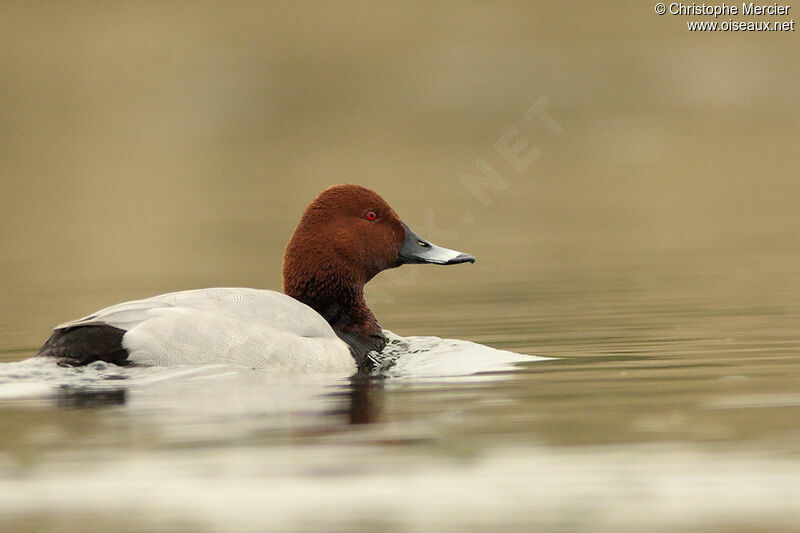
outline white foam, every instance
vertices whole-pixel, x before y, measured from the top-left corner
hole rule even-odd
[[[419,336],[401,337],[387,330],[383,330],[389,341],[381,356],[390,362],[383,374],[390,378],[407,380],[437,378],[452,378],[482,380],[494,379],[486,373],[510,372],[518,368],[519,364],[551,359],[546,357],[527,355],[493,348],[473,342],[454,339],[444,339],[432,336]]]
[[[26,399],[47,397],[53,394],[57,390],[58,385],[40,382],[26,382],[16,382],[0,384],[0,400]]]

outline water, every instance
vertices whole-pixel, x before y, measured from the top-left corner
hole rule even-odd
[[[389,6],[306,4],[296,7],[111,5],[106,6],[7,4],[0,19],[0,60],[5,86],[0,101],[0,377],[0,531],[229,531],[233,530],[480,531],[500,529],[578,531],[791,531],[800,523],[800,263],[798,70],[800,51],[792,34],[687,34],[680,19],[652,14],[652,8],[598,11],[592,1],[491,6],[421,3],[409,11]],[[326,185],[351,181],[377,189],[416,232],[434,242],[476,255],[476,265],[404,267],[381,275],[367,286],[367,299],[383,327],[417,344],[429,336],[468,341],[541,359],[493,362],[444,349],[431,358],[407,359],[384,379],[351,379],[347,376],[283,376],[230,367],[61,369],[45,363],[25,363],[57,324],[115,303],[169,291],[212,286],[280,287],[280,254],[306,203]],[[530,166],[513,166],[493,146],[507,131],[517,131],[542,153]],[[488,162],[502,178],[483,190],[464,186],[463,175],[478,175]],[[542,103],[559,125],[525,119],[526,111]]]
[[[421,307],[426,319],[419,329],[461,329],[464,336],[506,348],[556,357],[466,377],[444,376],[460,364],[455,360],[427,374],[352,381],[345,376],[284,376],[226,366],[121,369],[101,364],[85,369],[64,369],[38,362],[40,373],[62,376],[64,386],[56,391],[28,390],[29,399],[2,398],[2,466],[0,500],[5,528],[75,531],[96,528],[187,530],[274,529],[414,530],[429,527],[449,531],[536,525],[571,530],[769,529],[792,526],[798,518],[800,432],[795,421],[800,408],[796,273],[774,257],[702,258],[671,258],[669,264],[598,265],[578,281],[558,269],[527,287],[517,283],[472,285],[469,292],[455,287],[391,305],[399,318]],[[756,264],[765,265],[758,283],[747,283]]]

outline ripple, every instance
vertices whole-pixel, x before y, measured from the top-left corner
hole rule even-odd
[[[164,381],[213,381],[233,387],[247,378],[243,377],[247,373],[274,375],[274,372],[230,365],[193,365],[166,367],[121,367],[99,361],[81,367],[61,366],[54,359],[35,357],[23,361],[0,364],[0,400],[43,398],[63,395],[67,392],[91,393],[131,387],[148,387]],[[389,341],[381,356],[376,377],[395,380],[452,379],[488,380],[497,378],[494,374],[512,371],[521,363],[546,360],[551,358],[520,354],[467,341],[426,336],[403,337],[384,329]]]

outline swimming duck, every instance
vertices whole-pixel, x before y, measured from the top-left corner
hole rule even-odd
[[[286,248],[283,259],[283,293],[249,288],[212,288],[175,292],[113,305],[85,317],[58,325],[36,356],[55,357],[64,365],[84,365],[98,360],[119,365],[164,365],[228,363],[289,372],[346,372],[371,370],[387,340],[378,321],[364,300],[363,286],[381,271],[407,264],[430,264],[449,265],[476,261],[472,255],[439,247],[415,234],[376,192],[358,185],[335,185],[321,192],[307,207]]]

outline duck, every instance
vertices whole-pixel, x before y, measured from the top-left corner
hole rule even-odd
[[[438,246],[413,232],[379,194],[365,187],[349,183],[326,188],[307,206],[284,251],[282,267],[283,292],[241,287],[220,287],[179,291],[112,305],[84,317],[55,326],[49,338],[35,356],[53,358],[62,366],[81,366],[99,361],[116,365],[170,366],[198,364],[230,364],[286,372],[368,372],[374,369],[388,339],[364,298],[364,286],[381,271],[409,264],[451,265],[475,262],[475,256]]]

